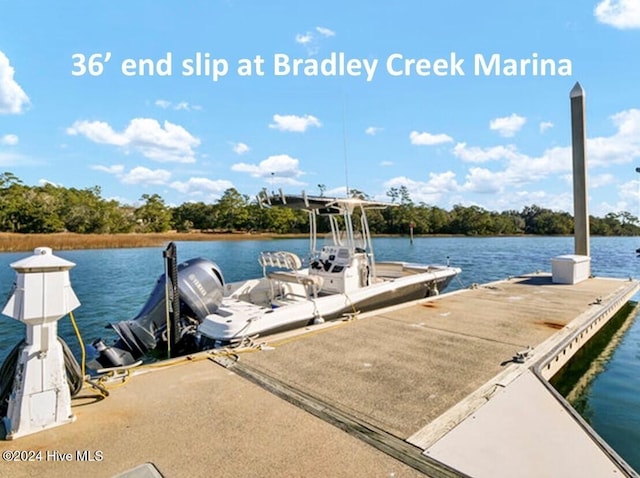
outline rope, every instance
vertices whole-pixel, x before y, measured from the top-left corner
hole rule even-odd
[[[455,279],[458,283],[461,288],[464,289],[468,287],[462,282],[462,281],[459,276],[460,275],[456,275],[455,278]]]
[[[67,352],[68,348],[64,342],[60,339],[59,339],[63,346],[63,350],[65,350],[65,365],[67,368],[67,376],[69,379],[70,373],[66,362],[69,360],[70,365],[73,369],[75,363],[75,377],[72,378],[74,384],[71,395],[74,396],[82,389],[83,383],[87,383],[90,386],[98,391],[105,398],[109,396],[109,392],[103,384],[101,380],[93,381],[86,374],[86,352],[83,339],[72,311],[70,311],[69,316],[78,340],[81,351],[81,364],[78,368],[77,362],[69,350],[70,359],[67,359]],[[78,391],[73,391],[76,387]],[[78,372],[80,377],[78,380]],[[70,390],[71,388],[71,381],[70,383]]]

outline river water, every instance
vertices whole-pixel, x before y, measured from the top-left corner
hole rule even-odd
[[[72,286],[82,305],[74,312],[86,344],[96,338],[115,339],[114,333],[104,327],[109,323],[132,318],[142,306],[163,270],[162,248],[61,251],[54,253],[77,264],[71,271]],[[433,238],[416,238],[412,245],[407,238],[375,238],[374,243],[377,259],[429,263],[444,263],[448,260],[463,270],[462,274],[452,282],[447,291],[527,273],[551,270],[551,258],[573,252],[573,237]],[[583,414],[595,430],[636,470],[640,469],[640,320],[634,320],[600,373],[596,376],[587,389]],[[257,262],[258,252],[265,250],[287,250],[295,252],[301,257],[306,257],[308,244],[305,239],[275,239],[277,240],[189,242],[178,242],[179,261],[199,256],[212,258],[221,268],[227,282],[261,275],[261,269]],[[597,276],[628,278],[640,276],[640,260],[634,252],[640,245],[639,238],[613,238],[593,237],[591,241],[592,273]],[[24,325],[2,315],[0,319],[0,362],[24,334]],[[0,297],[7,297],[16,275],[8,264],[30,255],[28,253],[2,253],[0,257]],[[59,321],[59,334],[79,357],[79,349],[69,318]]]

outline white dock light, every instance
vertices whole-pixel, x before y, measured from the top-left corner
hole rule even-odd
[[[3,419],[8,440],[74,421],[75,417],[71,414],[71,397],[67,381],[62,347],[57,338],[57,321],[79,306],[79,302],[70,284],[69,271],[75,264],[54,255],[49,247],[35,248],[33,255],[11,264],[17,275],[15,286],[2,313],[26,324],[26,340],[19,354],[12,391],[9,398],[7,414]]]

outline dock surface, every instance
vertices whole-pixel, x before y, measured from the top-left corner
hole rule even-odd
[[[94,462],[70,461],[0,462],[0,476],[114,476],[149,461],[165,476],[472,476],[476,477],[527,476],[638,476],[631,468],[594,434],[545,381],[639,290],[637,281],[593,278],[574,285],[553,284],[548,274],[537,274],[497,282],[367,314],[357,320],[328,324],[265,339],[261,351],[212,357],[201,354],[171,366],[147,369],[98,402],[85,398],[73,400],[76,422],[12,441],[0,442],[0,449],[72,452],[99,449],[103,460]]]

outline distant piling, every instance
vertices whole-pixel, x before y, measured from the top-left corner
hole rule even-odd
[[[577,82],[570,92],[571,112],[572,140],[573,177],[574,219],[575,224],[574,241],[575,254],[579,255],[590,256],[589,235],[589,221],[587,195],[586,136],[585,103],[585,92],[580,84]]]

